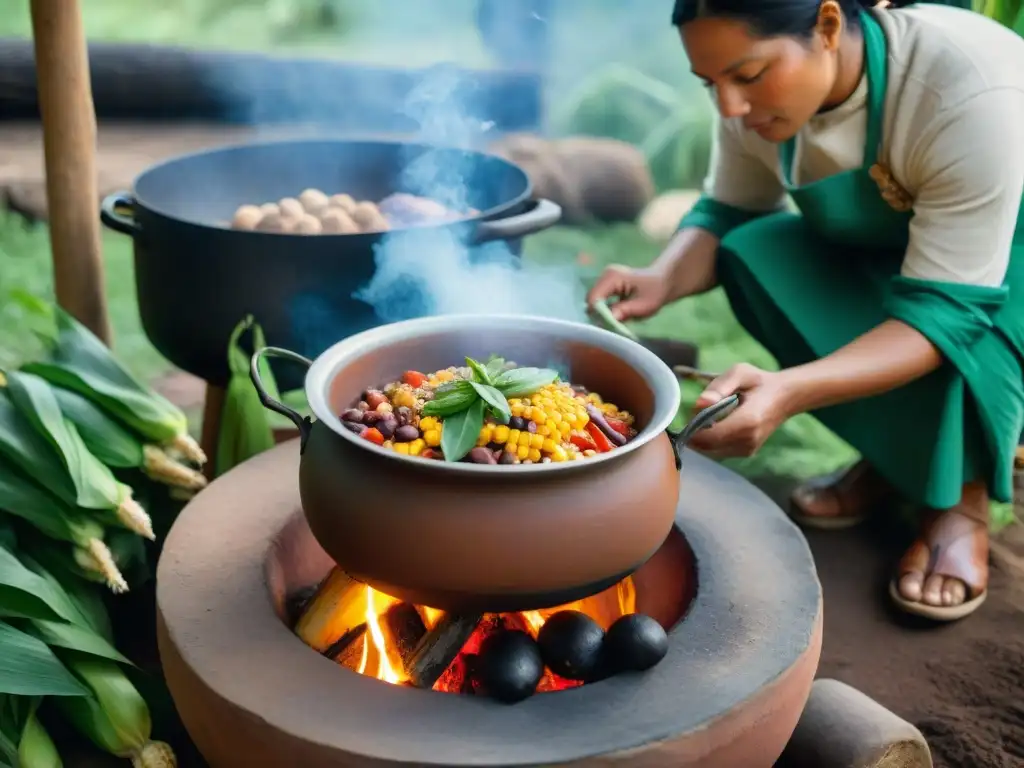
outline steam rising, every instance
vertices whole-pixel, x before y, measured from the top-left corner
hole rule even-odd
[[[355,297],[371,305],[382,321],[391,322],[420,316],[468,313],[540,315],[578,321],[584,321],[584,290],[574,267],[550,266],[523,262],[500,240],[471,249],[454,229],[432,227],[388,233],[375,248],[376,273],[368,285],[356,292]],[[438,67],[430,70],[410,95],[402,112],[419,126],[414,141],[440,147],[479,148],[492,138],[492,125],[475,117],[474,100],[482,94],[453,67]],[[457,211],[469,208],[473,201],[468,184],[474,169],[465,164],[442,162],[438,152],[428,152],[408,161],[400,181],[401,190],[429,197]]]

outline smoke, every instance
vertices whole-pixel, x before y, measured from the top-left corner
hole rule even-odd
[[[584,321],[584,289],[574,266],[552,266],[522,261],[509,244],[499,240],[471,247],[465,228],[431,227],[389,233],[377,244],[375,255],[376,271],[370,283],[356,292],[354,297],[371,305],[380,319],[391,322],[419,316],[467,313],[541,315],[577,321]],[[406,101],[402,113],[418,126],[414,142],[442,148],[470,148],[484,146],[491,139],[494,125],[475,116],[481,112],[474,102],[485,95],[455,67],[443,66],[430,69]],[[411,156],[401,173],[398,190],[428,197],[454,210],[467,210],[476,202],[471,184],[480,177],[477,155],[466,153],[460,162],[452,162],[452,153],[439,149]]]

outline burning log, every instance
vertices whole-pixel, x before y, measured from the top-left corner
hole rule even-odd
[[[381,628],[385,641],[385,648],[392,667],[408,671],[418,645],[427,634],[427,629],[417,609],[409,603],[398,603],[391,606],[381,618]]]
[[[434,627],[424,635],[412,653],[406,668],[411,684],[418,688],[431,689],[437,681],[456,658],[483,618],[483,614],[455,614],[447,613],[442,616]]]
[[[342,636],[323,651],[323,655],[331,660],[355,670],[362,647],[356,641],[364,637],[368,626],[364,622],[344,632]]]
[[[303,608],[294,630],[304,642],[323,654],[361,623],[365,632],[366,594],[365,585],[352,579],[336,566],[327,576]],[[350,638],[349,645],[356,638]]]

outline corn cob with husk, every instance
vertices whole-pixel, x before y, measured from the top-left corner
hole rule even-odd
[[[250,380],[250,357],[240,347],[241,336],[251,328],[254,350],[266,346],[265,338],[261,327],[255,323],[252,316],[247,316],[234,330],[229,340],[228,351],[229,382],[226,389],[215,462],[217,477],[246,460],[274,446],[274,438],[267,411],[260,402],[258,395]],[[267,364],[263,362],[260,373],[265,387],[271,396],[279,399],[275,382]]]
[[[188,460],[201,465],[207,457],[187,431],[187,421],[183,412],[165,398],[139,382],[114,358],[110,351],[98,338],[62,309],[55,306],[56,337],[48,360],[24,365],[23,370],[36,374],[56,385],[75,391],[93,402],[129,428],[166,450],[176,451]]]
[[[41,697],[0,695],[0,764],[4,764],[2,757],[7,759],[7,765],[12,765],[18,768],[62,768],[63,763],[51,738],[36,717],[36,711]]]
[[[104,526],[87,513],[69,508],[58,499],[37,485],[8,463],[0,460],[0,510],[22,519],[46,537],[73,545],[69,559],[88,578],[105,583],[114,592],[127,592],[128,586],[104,540]]]
[[[0,439],[0,452],[67,504],[96,511],[99,517],[150,539],[154,538],[151,521],[148,515],[132,497],[132,489],[117,481],[110,469],[88,450],[76,427],[64,416],[51,386],[40,377],[20,371],[7,373],[7,386],[0,389]]]
[[[177,765],[176,757],[168,744],[151,740],[151,718],[148,706],[138,691],[114,661],[72,652],[58,652],[59,657],[91,694],[83,697],[57,697],[53,699],[60,711],[75,728],[100,748],[114,755],[130,759],[134,768],[171,768]]]
[[[108,467],[117,468],[138,469],[155,481],[171,486],[197,492],[206,486],[207,480],[202,473],[176,460],[160,447],[154,444],[145,443],[91,401],[74,391],[54,386],[52,390],[64,415],[77,429],[89,451]]]

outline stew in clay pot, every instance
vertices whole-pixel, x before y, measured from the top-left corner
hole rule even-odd
[[[454,315],[416,319],[375,328],[337,343],[313,362],[288,350],[267,347],[252,356],[252,379],[265,406],[294,420],[301,433],[300,494],[312,534],[346,573],[400,600],[453,612],[496,612],[538,609],[567,603],[607,588],[635,570],[659,548],[672,528],[678,499],[680,451],[692,434],[724,417],[739,403],[730,397],[698,413],[678,435],[666,433],[680,406],[679,380],[659,358],[631,340],[592,326],[538,317]],[[304,390],[316,421],[304,418],[267,394],[258,371],[263,357],[282,358],[308,366]],[[515,427],[515,452],[509,452],[509,440]]]

